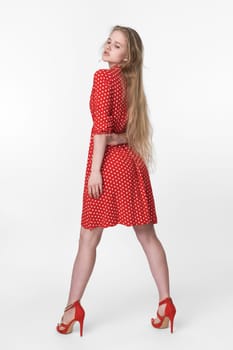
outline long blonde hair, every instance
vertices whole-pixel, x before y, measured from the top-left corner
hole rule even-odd
[[[126,81],[127,91],[128,113],[128,121],[126,131],[129,146],[133,148],[143,159],[147,166],[153,165],[153,145],[152,140],[153,130],[148,115],[148,109],[146,97],[144,92],[143,79],[143,75],[142,71],[143,67],[143,52],[144,50],[142,41],[138,33],[132,28],[117,25],[112,28],[111,33],[117,30],[122,32],[125,36],[127,40],[128,50],[128,60],[123,62],[121,65],[121,69]]]

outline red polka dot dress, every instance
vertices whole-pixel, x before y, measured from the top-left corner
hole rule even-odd
[[[154,201],[150,179],[147,167],[142,159],[128,144],[110,145],[106,145],[105,152],[101,167],[102,181],[102,192],[98,198],[92,198],[88,193],[88,181],[91,170],[94,142],[93,138],[95,134],[110,133],[123,133],[126,131],[127,119],[127,107],[126,100],[123,96],[123,91],[121,70],[120,66],[114,66],[109,69],[100,69],[95,72],[92,90],[90,100],[90,107],[93,123],[88,154],[83,194],[83,199],[81,219],[81,224],[84,228],[91,229],[98,227],[108,227],[120,224],[128,226],[145,224],[150,223],[157,223],[157,219]]]

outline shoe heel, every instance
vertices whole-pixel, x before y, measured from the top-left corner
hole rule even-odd
[[[83,336],[83,327],[84,319],[82,319],[78,322],[80,323],[80,336]]]
[[[170,321],[170,327],[171,333],[173,333],[173,329],[174,319],[173,317]]]

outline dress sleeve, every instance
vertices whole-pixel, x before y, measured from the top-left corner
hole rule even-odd
[[[92,131],[93,135],[94,134],[112,133],[113,123],[111,113],[111,85],[110,78],[106,70],[101,69],[95,72],[94,76],[93,87],[92,94],[93,92],[93,119],[94,123]]]

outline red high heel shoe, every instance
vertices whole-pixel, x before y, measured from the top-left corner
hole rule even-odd
[[[56,330],[60,333],[63,334],[68,334],[72,332],[74,323],[77,321],[80,323],[80,336],[84,335],[83,334],[83,325],[85,314],[85,312],[79,301],[75,301],[75,302],[69,305],[65,308],[64,312],[69,310],[73,308],[75,308],[75,314],[74,319],[71,320],[68,324],[62,323],[57,324]]]
[[[156,319],[152,318],[151,320],[151,323],[153,327],[161,329],[164,328],[168,328],[169,322],[170,320],[170,325],[171,333],[173,333],[173,328],[174,318],[176,313],[176,309],[171,298],[169,297],[159,302],[159,306],[163,304],[167,304],[166,305],[163,317],[157,311],[157,317],[159,318],[160,322],[156,323],[153,321]]]

